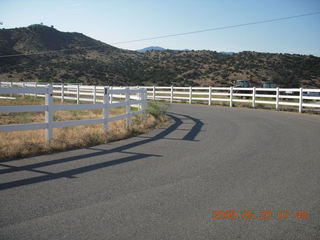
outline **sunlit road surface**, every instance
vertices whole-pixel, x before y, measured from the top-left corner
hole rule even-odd
[[[170,125],[138,137],[95,147],[12,161],[2,161],[0,167],[0,198],[1,220],[0,239],[173,239],[320,239],[320,117],[311,115],[239,108],[229,108],[174,104],[169,113],[171,120]],[[217,218],[212,211],[235,211],[238,215],[233,219]],[[240,214],[244,211],[254,211],[254,218],[249,219]],[[263,211],[273,212],[271,218],[265,219],[258,215]],[[279,218],[278,211],[290,211],[290,215],[284,218]],[[300,218],[295,215],[298,211],[308,214]]]

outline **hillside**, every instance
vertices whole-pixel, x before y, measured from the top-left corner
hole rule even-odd
[[[305,87],[320,88],[320,57],[292,54],[276,54],[252,52],[243,52],[231,54],[227,54],[210,51],[179,51],[169,50],[157,51],[151,50],[144,53],[116,48],[78,33],[61,32],[51,27],[40,25],[33,25],[25,28],[7,29],[0,30],[0,55],[27,53],[36,53],[46,51],[68,49],[72,48],[74,50],[51,52],[41,55],[34,55],[6,58],[0,58],[0,81],[10,81],[79,82],[87,84],[120,85],[177,85],[230,86],[233,81],[238,79],[249,80],[252,85],[261,86],[263,81],[272,81],[280,86],[293,87]]]

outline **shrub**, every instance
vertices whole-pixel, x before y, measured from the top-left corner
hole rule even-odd
[[[150,102],[149,102],[146,109],[148,113],[154,117],[154,118],[159,119],[163,118],[164,117],[169,105],[167,103],[163,102],[156,101],[152,101]]]

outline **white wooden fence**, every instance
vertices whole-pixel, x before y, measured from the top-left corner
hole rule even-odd
[[[77,104],[53,104],[54,93],[58,92],[53,89],[57,86],[50,84],[44,86],[32,85],[27,83],[23,83],[23,87],[18,87],[14,84],[10,83],[9,86],[2,83],[0,87],[0,94],[4,95],[8,98],[13,98],[7,96],[15,94],[29,95],[45,97],[45,105],[31,105],[9,106],[0,106],[0,112],[10,113],[25,112],[34,112],[45,111],[45,122],[41,123],[16,124],[4,125],[0,125],[0,132],[6,132],[27,130],[44,129],[46,130],[46,141],[49,142],[53,137],[53,128],[84,125],[99,124],[103,124],[103,128],[105,132],[108,130],[108,123],[114,121],[122,119],[126,119],[127,127],[130,127],[132,116],[140,114],[145,118],[147,98],[147,94],[146,89],[141,88],[137,89],[121,88],[113,89],[106,87],[99,87],[99,92],[97,91],[98,87],[90,86],[94,91],[93,99],[90,99],[94,104],[79,104],[82,101],[90,101],[79,96],[83,95],[87,95],[87,88],[82,88],[84,91],[80,93],[80,85],[76,86],[77,91],[75,92],[68,88],[62,87],[62,92],[60,89],[60,96],[63,101],[67,99],[72,100],[76,100]],[[74,120],[70,121],[53,121],[54,111],[61,110],[83,110],[85,109],[103,109],[103,117],[99,119]],[[124,107],[126,108],[126,113],[121,115],[110,117],[109,114],[109,108]],[[130,106],[138,106],[138,111],[132,112]],[[63,96],[65,95],[76,94],[76,97]],[[111,101],[112,97],[117,98],[117,101]]]
[[[314,111],[320,111],[320,89],[287,88],[246,88],[224,87],[188,87],[148,86],[146,87],[148,94],[148,98],[155,100],[163,100],[171,102],[186,102],[190,104],[195,103],[204,103],[209,105],[216,104],[227,103],[231,108],[236,103],[249,103],[253,108],[258,106],[257,104],[274,106],[273,107],[278,110],[280,106],[292,107],[296,107],[300,114],[304,109]]]
[[[185,87],[163,86],[139,86],[130,88],[136,89],[143,88],[147,89],[147,99],[162,100],[171,102],[202,103],[210,105],[217,104],[226,104],[231,107],[238,103],[244,103],[250,105],[254,108],[260,105],[273,107],[278,110],[282,107],[296,108],[300,112],[306,110],[320,112],[320,89],[294,88],[254,88],[216,87]],[[104,90],[105,86],[91,86],[76,84],[64,84],[58,83],[53,85],[53,98],[61,99],[61,103],[67,100],[72,100],[78,103],[83,102],[93,102],[91,103],[103,102]],[[2,82],[0,86],[9,87],[19,86],[20,87],[42,87],[46,85],[34,82]],[[113,103],[126,96],[115,93],[110,95],[110,102]],[[123,89],[123,87],[108,87],[111,89]],[[45,97],[45,94],[35,94],[40,97]],[[24,95],[36,95],[31,93],[24,93]],[[5,96],[9,98],[12,96]]]
[[[54,99],[61,99],[61,102],[65,102],[66,100],[70,101],[74,101],[78,104],[81,102],[90,102],[94,103],[103,102],[104,90],[105,88],[114,89],[125,89],[125,87],[103,86],[92,86],[76,84],[52,84],[53,89],[52,92]],[[20,87],[24,88],[31,87],[46,87],[48,84],[39,83],[35,82],[0,82],[0,87]],[[116,92],[112,92],[110,95],[110,102],[116,102],[120,100],[125,98],[125,94]],[[26,95],[40,97],[45,97],[45,94],[40,94],[33,92],[29,93],[21,93],[21,95],[26,96]],[[139,97],[137,96],[130,96],[130,98],[139,100]],[[12,98],[12,96],[0,96],[2,98]],[[140,87],[130,87],[130,89],[137,89]]]

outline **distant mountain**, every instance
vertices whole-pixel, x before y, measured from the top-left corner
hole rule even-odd
[[[149,46],[151,47],[142,48],[144,49],[137,50],[135,51],[143,53],[147,51],[153,51],[151,50],[155,51],[159,51],[168,50],[161,47],[155,46]]]
[[[220,53],[228,55],[230,55],[234,54],[234,52],[230,52],[220,51],[222,52],[218,52]]]
[[[170,50],[166,49],[162,50],[140,52],[121,49],[114,47],[86,36],[80,33],[70,32],[61,32],[53,28],[42,25],[33,25],[28,27],[9,29],[0,29],[0,56],[25,53],[37,55],[17,56],[8,58],[0,57],[0,81],[32,81],[55,82],[80,82],[86,84],[117,85],[142,85],[209,86],[232,86],[234,80],[248,80],[252,86],[261,86],[264,81],[270,81],[281,87],[301,87],[320,88],[320,58],[310,55],[261,53],[248,51],[237,53],[222,53],[204,50],[198,51],[193,50],[187,51]],[[164,48],[155,47],[159,50]]]
[[[155,46],[149,46],[151,47],[147,47],[139,50],[135,50],[138,52],[144,53],[148,51],[173,51],[177,52],[182,51],[191,51],[188,49],[166,49],[161,47]]]

